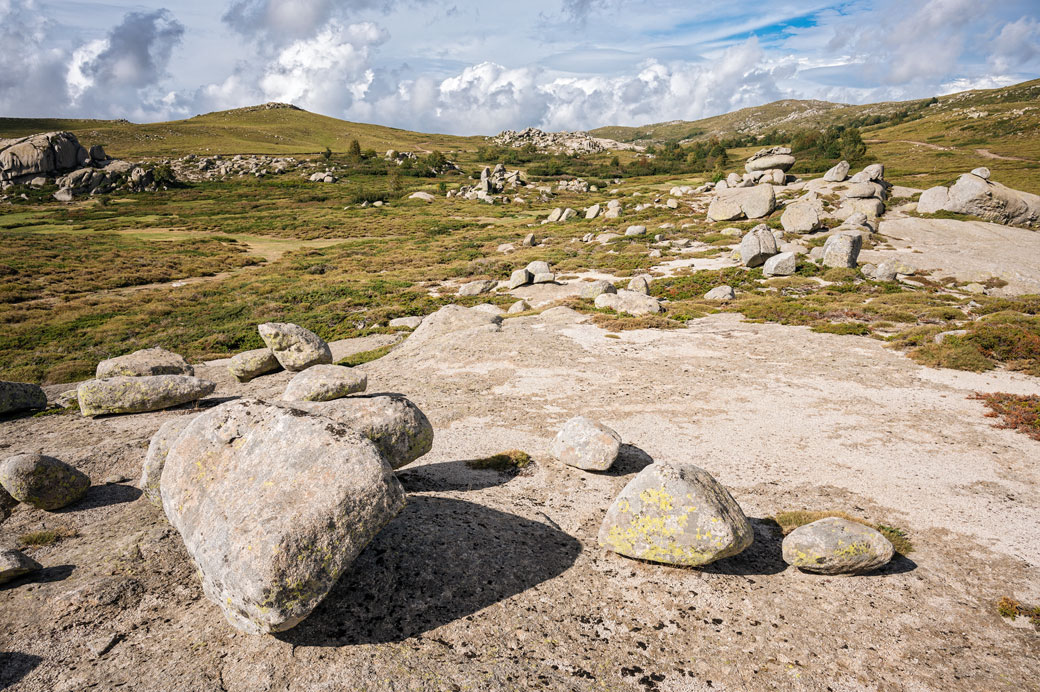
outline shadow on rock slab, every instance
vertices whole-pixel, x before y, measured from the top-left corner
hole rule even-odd
[[[71,576],[76,567],[70,564],[68,565],[60,565],[47,567],[15,579],[0,586],[0,592],[7,590],[13,590],[26,584],[35,583],[49,583],[62,581]],[[0,652],[0,661],[4,655]]]
[[[0,651],[0,690],[4,690],[20,681],[43,662],[43,658],[39,656],[17,652]]]
[[[53,512],[57,514],[75,512],[135,501],[142,496],[142,491],[130,485],[122,484],[113,484],[109,485],[91,485],[86,494],[81,500]]]
[[[458,461],[444,462],[405,468],[397,472],[397,478],[408,493],[423,492],[472,491],[485,489],[508,483],[517,474],[489,469],[475,469],[470,467],[470,461]]]
[[[574,563],[581,551],[581,543],[571,536],[545,524],[461,500],[433,497],[411,496],[405,509],[375,538],[309,618],[295,628],[276,636],[294,645],[325,646],[399,642],[467,616],[561,574]]]

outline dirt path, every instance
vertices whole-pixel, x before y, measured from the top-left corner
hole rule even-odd
[[[1007,156],[995,154],[986,149],[974,149],[975,153],[980,156],[990,159],[1025,162],[1036,163],[1034,160],[1019,157]]]
[[[934,150],[941,151],[966,151],[956,147],[942,146],[931,143],[912,140],[895,140],[865,139],[864,143],[871,144],[902,143],[920,146]],[[974,154],[985,159],[1013,161],[1032,163],[1038,163],[1034,160],[1020,157],[999,155],[985,149],[980,148],[972,150]]]

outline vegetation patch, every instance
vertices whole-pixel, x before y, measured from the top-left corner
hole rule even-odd
[[[396,344],[391,344],[386,346],[353,354],[339,361],[337,365],[352,367],[358,366],[378,359],[386,355],[393,349]]]
[[[969,398],[983,401],[991,411],[985,415],[991,418],[999,418],[1001,422],[994,424],[996,428],[1017,430],[1040,442],[1040,396],[1034,395],[1018,395],[1006,393],[978,393]]]
[[[625,316],[620,314],[596,313],[591,318],[592,323],[611,332],[617,332],[629,330],[652,329],[678,329],[686,326],[681,322],[657,315],[633,316]]]
[[[1014,620],[1018,617],[1027,617],[1035,628],[1040,629],[1040,606],[1032,607],[1023,605],[1017,601],[1005,596],[996,603],[996,608],[999,615],[1010,620]]]
[[[492,470],[504,473],[515,473],[528,467],[532,462],[530,455],[523,451],[514,449],[481,459],[466,461],[467,466],[473,469],[482,470]]]
[[[59,526],[54,528],[41,530],[27,533],[19,537],[19,544],[23,547],[39,547],[52,545],[62,540],[75,537],[79,535],[78,531],[74,528],[66,526]]]
[[[914,547],[905,531],[901,529],[884,524],[874,524],[840,511],[823,511],[796,510],[777,513],[772,519],[776,522],[784,536],[801,526],[826,518],[835,517],[862,524],[878,530],[890,541],[897,552],[903,555],[913,552]]]

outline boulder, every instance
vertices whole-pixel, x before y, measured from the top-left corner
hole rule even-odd
[[[745,170],[749,173],[756,171],[764,171],[772,169],[779,169],[786,172],[795,164],[796,160],[791,154],[791,149],[784,147],[773,147],[758,151],[746,161]]]
[[[491,292],[497,286],[497,282],[490,280],[476,280],[465,284],[461,286],[458,292],[458,296],[468,297],[475,296]]]
[[[923,192],[920,197],[916,208],[918,213],[934,214],[944,209],[949,200],[949,188],[942,186],[938,186],[928,189]]]
[[[563,214],[564,209],[560,208],[554,208],[547,218],[547,221],[551,223],[558,222]]]
[[[1011,189],[999,183],[987,180],[972,174],[966,174],[961,176],[955,184],[949,188],[949,199],[944,207],[946,211],[963,214],[971,214],[997,223],[1034,228],[1040,228],[1040,196]]]
[[[548,262],[542,261],[533,261],[527,265],[526,269],[532,276],[540,274],[552,273],[552,270]]]
[[[668,199],[665,204],[667,208],[672,209],[677,209],[679,205],[678,201],[675,199]]]
[[[626,290],[622,290],[615,293],[603,293],[596,297],[594,303],[596,308],[605,309],[611,309],[617,312],[633,315],[654,314],[661,312],[660,302],[655,298],[637,292]]]
[[[161,474],[170,448],[195,417],[191,415],[184,415],[166,421],[152,437],[142,467],[142,475],[139,483],[139,487],[147,499],[156,506],[161,506],[160,485]]]
[[[865,199],[876,198],[881,199],[883,192],[882,187],[872,182],[852,183],[846,190],[845,193],[846,198],[853,199]]]
[[[852,177],[851,182],[856,183],[883,180],[884,176],[884,164],[877,163],[866,166],[863,170]]]
[[[835,517],[818,520],[795,529],[782,542],[782,554],[785,562],[802,570],[822,574],[857,574],[871,571],[886,565],[894,555],[894,545],[877,530],[859,523]]]
[[[645,225],[634,225],[627,227],[624,236],[640,236],[645,234],[647,229]]]
[[[532,247],[538,245],[536,238],[534,233],[528,233],[524,238],[522,242],[522,247]]]
[[[561,222],[565,222],[577,216],[577,211],[571,208],[565,208],[559,219]]]
[[[972,170],[971,174],[976,176],[985,180],[989,180],[991,176],[991,172],[989,168],[985,167],[979,167]]]
[[[599,533],[600,545],[628,557],[684,566],[700,566],[739,553],[751,545],[753,538],[752,526],[730,493],[706,471],[691,464],[654,463],[646,467],[627,484],[608,509]]]
[[[846,232],[841,232],[833,235],[828,238],[823,247],[822,261],[825,266],[835,268],[855,268],[862,245],[862,235]]]
[[[627,286],[628,290],[640,293],[645,295],[649,295],[650,287],[650,277],[647,275],[637,275],[631,279]]]
[[[608,470],[616,460],[620,452],[621,438],[613,429],[580,415],[566,422],[550,445],[549,452],[552,456],[565,464],[585,470],[598,471]]]
[[[823,180],[830,182],[842,182],[847,179],[850,168],[850,164],[846,161],[843,160],[827,171],[823,177]]]
[[[537,284],[554,283],[556,280],[556,275],[550,271],[546,273],[540,273],[535,275],[532,279],[532,284]]]
[[[716,221],[726,221],[742,218],[755,219],[767,216],[774,211],[776,202],[772,185],[757,185],[747,188],[728,189],[718,192],[710,204],[707,214],[710,219]]]
[[[136,377],[119,377],[88,381],[80,384],[76,392],[82,416],[95,416],[109,414],[138,413],[159,410],[198,400],[212,393],[216,387],[214,383],[194,377],[181,375],[160,375]]]
[[[812,203],[804,202],[795,202],[786,207],[781,217],[781,224],[786,232],[797,233],[809,233],[819,229],[821,224],[817,208]]]
[[[527,269],[524,268],[513,271],[507,284],[508,289],[512,290],[531,282],[532,276],[530,272]]]
[[[291,402],[290,406],[329,418],[355,430],[375,444],[391,467],[397,469],[409,464],[432,450],[434,431],[428,419],[416,405],[404,396],[392,394],[385,395],[350,397],[327,402]]]
[[[520,313],[525,312],[532,309],[530,305],[526,301],[521,299],[513,304],[507,311],[507,314],[516,314]]]
[[[763,265],[767,259],[778,252],[776,239],[771,230],[763,223],[750,230],[742,239],[739,248],[740,259],[745,266],[755,267]]]
[[[789,276],[794,274],[797,268],[796,254],[792,252],[783,252],[767,258],[763,266],[763,274],[766,276]]]
[[[432,194],[422,191],[418,191],[409,195],[408,199],[416,199],[421,200],[428,203],[433,202],[435,198]]]
[[[580,297],[587,300],[594,300],[600,295],[606,293],[617,293],[615,286],[611,282],[604,280],[596,280],[582,285]]]
[[[367,387],[367,376],[359,371],[345,366],[326,364],[312,366],[296,375],[288,384],[282,397],[286,401],[329,401],[365,391]]]
[[[81,155],[82,148],[74,135],[68,132],[48,132],[15,139],[0,139],[0,182],[10,181],[38,176],[55,177],[57,173],[71,170],[90,161],[88,156]]]
[[[37,571],[43,568],[39,563],[13,548],[2,548],[0,551],[0,584],[4,584],[18,578]]]
[[[588,208],[585,215],[585,219],[595,219],[600,214],[601,210],[601,206],[598,204],[594,204]]]
[[[127,376],[131,377],[159,375],[194,375],[194,368],[180,355],[161,348],[157,347],[137,351],[125,355],[101,361],[96,368],[96,378],[101,379],[113,377]]]
[[[332,354],[328,344],[314,333],[298,325],[290,323],[265,323],[258,326],[258,331],[268,348],[272,350],[276,358],[283,368],[290,371],[300,371],[317,364],[332,364]]]
[[[406,502],[403,489],[376,446],[347,425],[298,409],[252,400],[228,402],[196,417],[170,449],[162,475],[161,494],[163,508],[199,571],[204,593],[221,608],[232,626],[249,633],[280,632],[294,627],[311,613],[361,551]]]
[[[25,410],[46,408],[47,398],[42,388],[35,384],[18,382],[0,381],[0,414],[3,414]]]
[[[237,354],[231,358],[228,367],[230,372],[239,382],[247,382],[261,375],[279,370],[281,366],[273,351],[267,347],[248,351]]]
[[[714,301],[726,301],[735,299],[735,292],[733,288],[729,286],[719,286],[710,290],[704,295],[704,299]]]
[[[390,327],[401,328],[416,329],[422,322],[424,318],[421,316],[407,316],[398,318],[392,319],[388,323]]]
[[[8,458],[0,463],[0,484],[16,500],[40,509],[51,511],[67,506],[83,497],[90,485],[89,477],[73,467],[55,458],[38,454],[20,454]]]

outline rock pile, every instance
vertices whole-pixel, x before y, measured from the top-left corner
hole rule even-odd
[[[789,170],[795,164],[796,160],[791,154],[791,149],[786,147],[773,147],[761,149],[748,159],[745,165],[745,170],[749,173],[756,171],[764,171],[778,169],[785,172]]]
[[[516,148],[529,146],[541,153],[594,154],[610,150],[627,150],[642,151],[643,147],[602,138],[595,138],[584,132],[546,132],[536,128],[530,127],[520,131],[508,130],[488,139],[493,143]]]
[[[493,169],[486,166],[481,173],[480,182],[473,186],[463,186],[456,190],[448,191],[447,198],[460,197],[470,200],[479,200],[494,204],[496,201],[507,202],[512,200],[509,196],[495,197],[507,191],[514,191],[527,185],[522,172],[518,170],[508,171],[502,163],[496,165]]]
[[[986,168],[978,168],[961,176],[956,183],[948,188],[944,186],[933,187],[923,192],[917,205],[917,211],[921,213],[934,213],[941,211],[972,215],[998,223],[1036,229],[1040,229],[1040,196],[1022,191],[1014,190],[992,180],[990,171]]]

